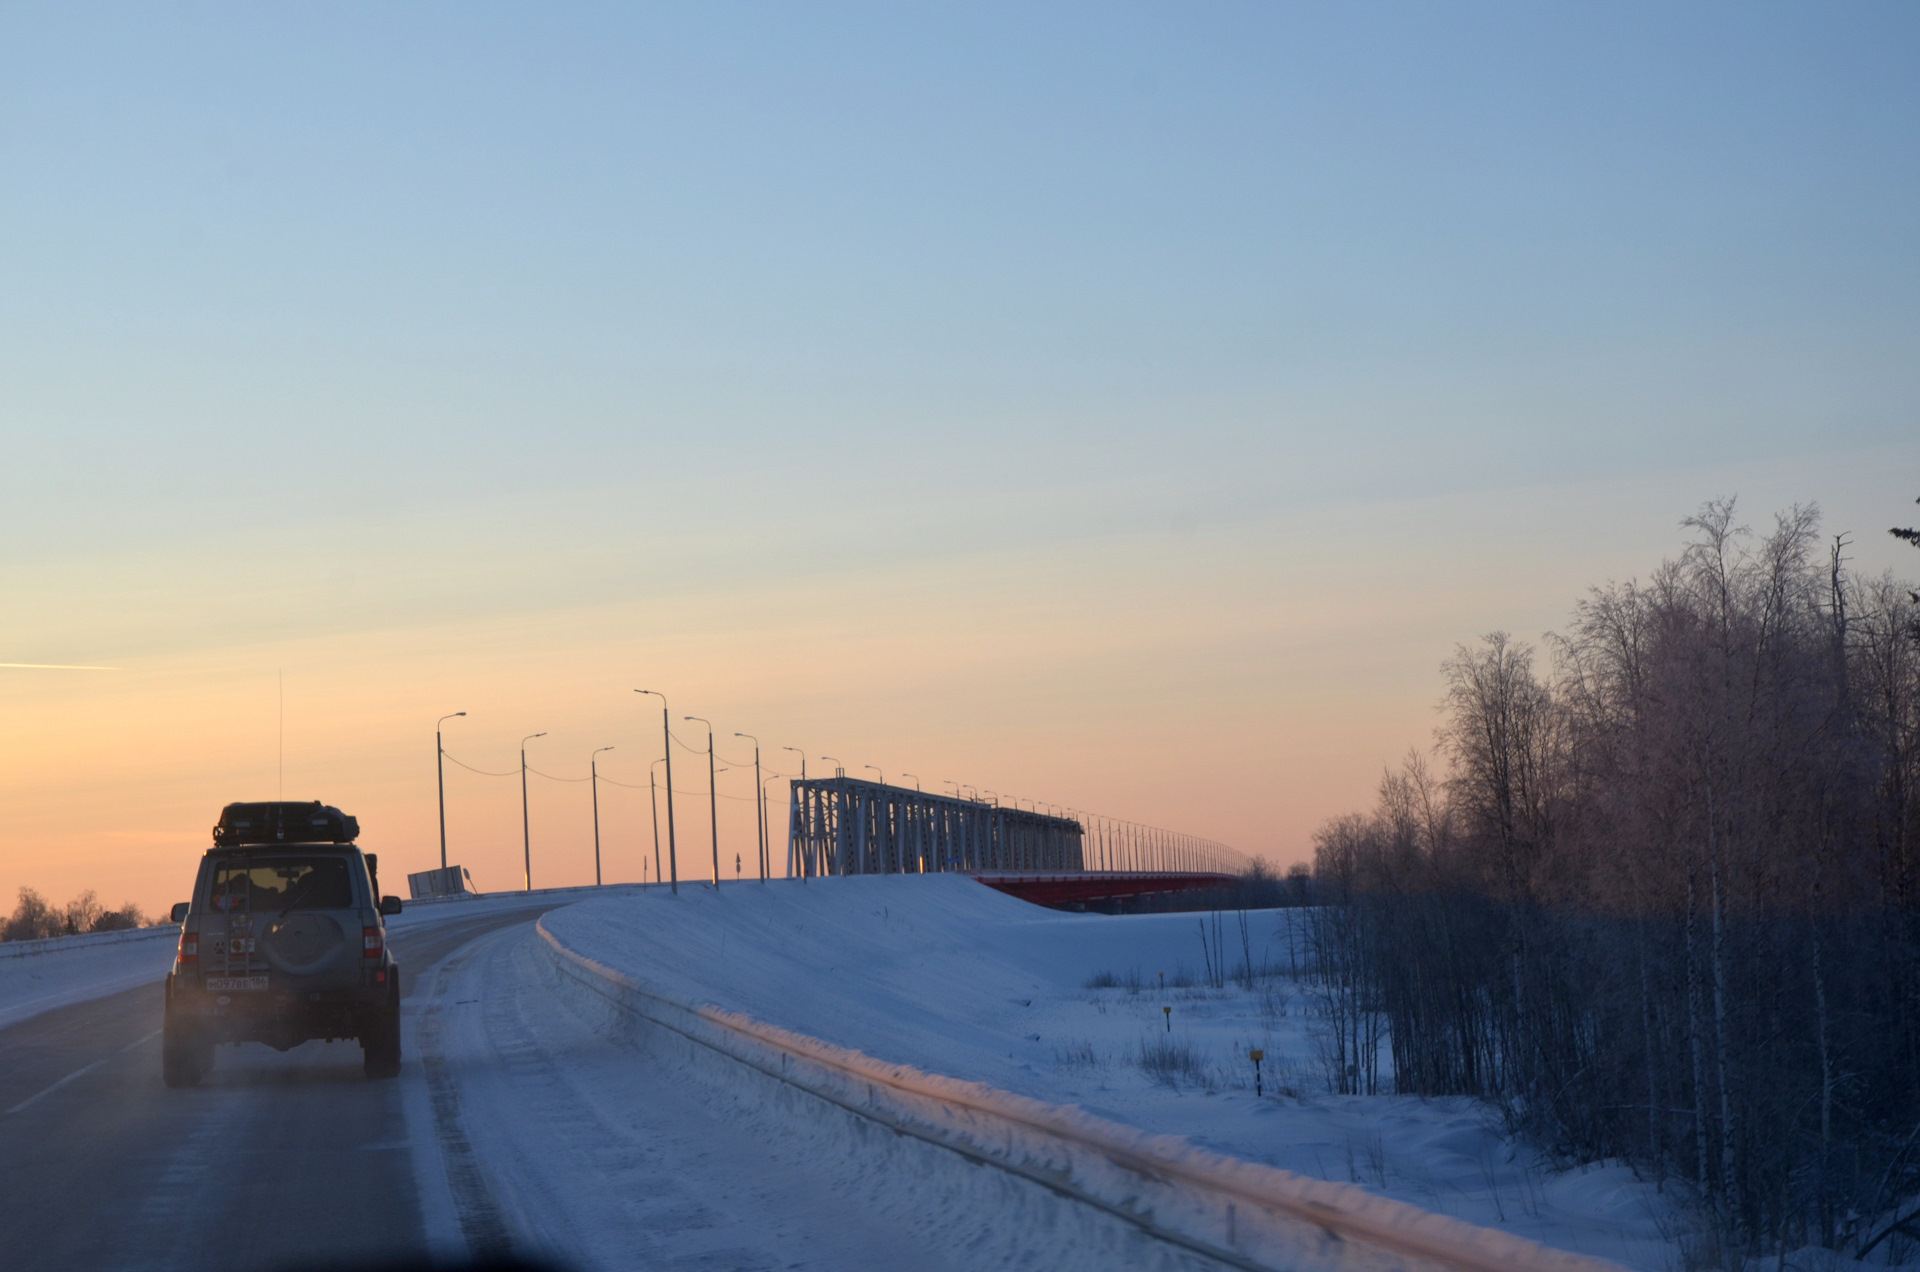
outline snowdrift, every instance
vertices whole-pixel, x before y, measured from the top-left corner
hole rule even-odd
[[[789,1114],[848,1117],[1002,1175],[1025,1181],[1131,1227],[1164,1249],[1226,1266],[1328,1272],[1434,1267],[1477,1272],[1619,1272],[1618,1265],[1549,1248],[1518,1236],[1448,1218],[1344,1184],[1321,1181],[1202,1149],[1177,1136],[1153,1135],[1064,1106],[886,1061],[678,993],[593,957],[574,933],[606,935],[607,921],[641,916],[594,905],[548,915],[537,927],[559,988],[610,1031],[679,1039],[682,1059],[705,1067],[718,1084],[749,1082],[779,1088],[772,1098]],[[970,904],[973,894],[957,891],[955,900]]]

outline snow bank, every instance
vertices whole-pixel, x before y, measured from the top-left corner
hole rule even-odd
[[[1562,1170],[1504,1135],[1494,1115],[1467,1099],[1327,1095],[1309,988],[1281,977],[1249,987],[1201,985],[1200,915],[1074,916],[1034,907],[957,876],[892,876],[688,888],[585,901],[550,915],[547,926],[572,949],[628,974],[674,1001],[709,1003],[877,1058],[1066,1106],[1144,1132],[1180,1135],[1200,1147],[1302,1176],[1354,1184],[1425,1210],[1654,1272],[1682,1263],[1671,1199],[1618,1163]],[[1300,946],[1288,910],[1248,913],[1251,957],[1284,970]],[[1150,1071],[1147,1052],[1165,1045],[1194,1060],[1191,1071]],[[1243,958],[1236,917],[1222,915],[1226,960],[1236,968]],[[1265,1096],[1256,1098],[1248,1050],[1265,1051]],[[1095,976],[1140,982],[1092,989]]]
[[[165,923],[157,927],[14,942],[0,942],[0,1029],[12,1026],[47,1011],[163,981],[173,962],[180,927]],[[403,913],[388,920],[388,928],[395,936],[482,914],[533,908],[571,899],[581,888],[546,892],[502,894],[422,905],[408,904]]]
[[[169,924],[158,927],[15,942],[0,942],[0,1029],[56,1008],[161,981],[167,973],[175,952],[179,928]]]
[[[610,965],[575,947],[585,944],[632,967],[634,936],[644,931],[643,943],[691,935],[681,924],[643,925],[645,919],[672,917],[663,905],[637,909],[628,902],[596,902],[548,915],[538,928],[563,983],[649,1025],[670,1030],[703,1051],[892,1130],[1032,1182],[1132,1224],[1163,1242],[1233,1266],[1337,1271],[1438,1266],[1469,1272],[1596,1272],[1616,1266],[1429,1212],[1343,1184],[1317,1180],[1199,1148],[1182,1137],[1153,1134],[1064,1106],[883,1060],[662,988],[656,976]],[[815,897],[786,896],[814,918],[857,891],[838,880],[778,889],[792,894],[806,887]],[[732,899],[754,909],[777,890],[751,887],[682,895],[703,911]],[[944,880],[918,894],[952,901],[964,912],[989,892],[965,880]],[[683,949],[660,967],[713,969],[697,949]],[[824,969],[801,965],[799,975],[779,976],[775,991],[817,982]],[[739,961],[757,965],[769,952],[751,938],[735,944]]]

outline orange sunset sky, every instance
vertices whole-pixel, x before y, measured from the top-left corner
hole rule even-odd
[[[1912,78],[1889,39],[1836,22],[1770,17],[1735,41],[1705,16],[1258,8],[1049,11],[262,11],[234,21],[130,9],[111,22],[55,8],[0,17],[0,542],[0,662],[107,666],[105,671],[0,668],[0,887],[162,907],[177,899],[225,801],[317,797],[357,815],[388,876],[437,863],[433,724],[467,765],[515,770],[521,736],[542,773],[577,780],[600,746],[606,877],[634,881],[652,844],[644,783],[659,746],[657,689],[719,730],[722,760],[821,758],[1123,817],[1216,839],[1280,868],[1309,857],[1314,827],[1367,802],[1383,767],[1432,742],[1441,659],[1495,627],[1537,641],[1592,584],[1649,573],[1702,500],[1734,494],[1755,526],[1792,501],[1818,501],[1860,570],[1920,572],[1885,527],[1913,523],[1920,479]],[[520,884],[520,784],[447,766],[450,853],[487,891]],[[536,885],[592,880],[587,786],[532,777],[529,814]],[[682,876],[701,877],[708,852],[704,761],[675,754]],[[751,775],[719,774],[721,853],[752,859]]]

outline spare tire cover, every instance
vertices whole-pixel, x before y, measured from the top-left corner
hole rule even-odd
[[[319,971],[336,958],[346,944],[343,930],[335,920],[321,912],[294,912],[274,924],[263,942],[270,964],[280,970],[297,975]]]

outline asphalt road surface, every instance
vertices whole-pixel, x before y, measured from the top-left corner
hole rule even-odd
[[[197,1089],[167,1090],[159,1080],[163,987],[156,984],[42,1014],[0,1032],[0,1265],[22,1272],[110,1269],[286,1269],[384,1265],[425,1258],[426,1240],[401,1103],[403,1083],[365,1080],[358,1043],[308,1043],[282,1054],[259,1044],[219,1048],[217,1066]],[[531,921],[541,910],[485,915],[391,938],[406,997],[434,964],[486,932]]]
[[[305,1272],[485,1265],[520,1258],[540,1267],[688,1272],[779,1272],[1058,1266],[1021,1257],[1028,1231],[1049,1226],[1059,1199],[1036,1185],[1005,1214],[941,1205],[927,1186],[871,1163],[808,1120],[736,1108],[573,1015],[546,983],[531,921],[555,903],[532,902],[526,909],[464,917],[390,938],[402,970],[404,1070],[398,1081],[365,1080],[358,1043],[308,1043],[281,1054],[259,1043],[218,1049],[215,1069],[195,1089],[167,1090],[159,1077],[163,992],[158,984],[45,1013],[0,1031],[0,1267],[12,1272]]]

